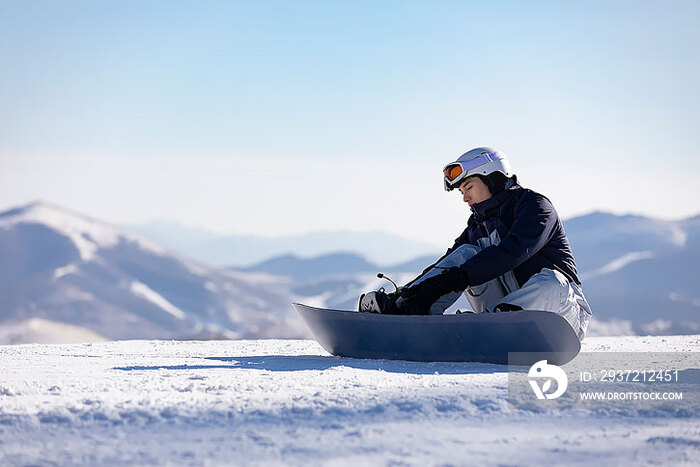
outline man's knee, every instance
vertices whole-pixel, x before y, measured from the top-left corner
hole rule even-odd
[[[541,271],[533,275],[523,286],[536,286],[539,288],[549,287],[560,288],[569,288],[569,280],[561,272],[547,268],[543,268]]]
[[[449,255],[442,259],[438,265],[442,267],[449,267],[460,266],[477,254],[481,250],[477,246],[469,244],[465,244],[458,247],[453,251]]]
[[[455,249],[455,252],[460,252],[464,255],[470,256],[470,257],[475,255],[476,254],[480,251],[480,248],[475,245],[469,244],[464,244]]]

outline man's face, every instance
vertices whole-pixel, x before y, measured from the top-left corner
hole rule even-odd
[[[487,200],[492,197],[487,185],[478,177],[472,176],[467,178],[460,184],[459,189],[463,196],[463,200],[471,207],[473,205]]]

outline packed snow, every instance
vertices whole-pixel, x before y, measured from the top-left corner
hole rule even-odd
[[[516,410],[507,405],[507,367],[480,363],[421,363],[341,358],[328,355],[316,342],[308,340],[242,340],[238,341],[122,341],[75,345],[30,345],[0,346],[0,465],[239,465],[243,464],[304,465],[555,465],[559,464],[634,465],[644,464],[697,465],[700,452],[700,413],[589,410],[564,411]],[[583,341],[583,352],[616,351],[698,351],[700,336],[632,337],[595,337]]]

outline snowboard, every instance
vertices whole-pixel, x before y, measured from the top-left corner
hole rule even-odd
[[[415,361],[478,362],[508,364],[508,352],[528,353],[533,355],[519,354],[518,364],[527,366],[545,358],[550,364],[561,365],[570,361],[579,353],[581,345],[573,329],[564,318],[555,313],[543,311],[524,311],[493,313],[418,316],[386,315],[362,312],[325,309],[294,303],[295,308],[305,321],[315,338],[324,349],[333,355],[347,357],[370,359],[389,359]]]

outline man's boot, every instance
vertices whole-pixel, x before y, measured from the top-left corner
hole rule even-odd
[[[379,290],[366,293],[361,295],[359,300],[358,309],[361,312],[365,312],[385,314],[398,314],[395,302],[398,297],[396,293],[387,294],[382,287]]]

